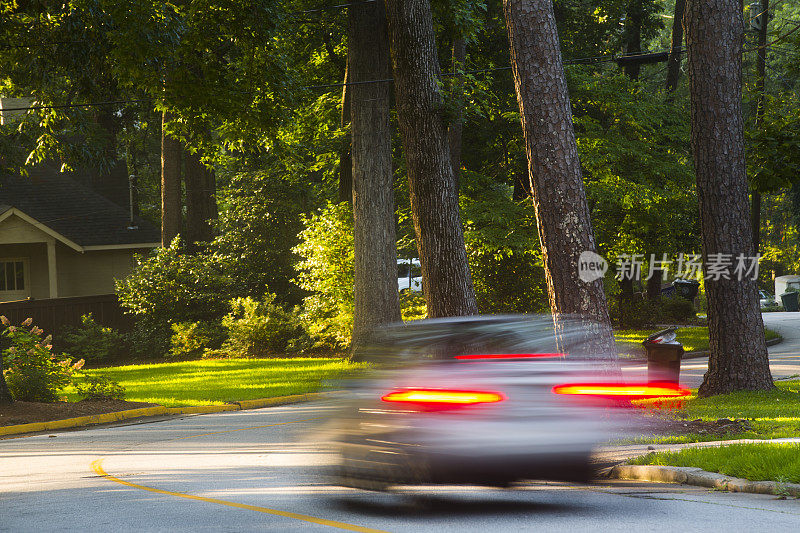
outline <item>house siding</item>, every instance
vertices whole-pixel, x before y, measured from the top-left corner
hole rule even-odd
[[[134,253],[147,254],[148,249],[131,250],[127,249],[119,250],[110,250],[88,251],[81,253],[76,252],[60,243],[56,244],[56,259],[58,274],[58,287],[59,297],[66,297],[110,294],[114,292],[114,280],[123,278],[131,272],[134,263],[133,258]]]

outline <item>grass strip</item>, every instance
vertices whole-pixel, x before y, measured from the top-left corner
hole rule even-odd
[[[641,344],[646,337],[660,330],[661,329],[629,329],[627,330],[618,330],[614,331],[615,339],[617,344],[618,352],[622,354],[644,356],[644,350]],[[709,350],[709,334],[707,325],[697,327],[688,327],[678,328],[676,334],[676,340],[682,344],[686,352],[701,351]],[[766,340],[770,340],[781,337],[778,333],[765,327],[765,336]]]
[[[697,467],[710,472],[757,481],[775,481],[785,483],[800,483],[800,444],[784,443],[780,444],[736,444],[718,447],[696,448],[689,448],[676,452],[665,452],[653,453],[628,461],[632,464],[692,467]]]
[[[366,367],[364,363],[354,363],[344,358],[270,358],[266,359],[247,359],[205,360],[100,368],[85,371],[84,375],[102,375],[120,383],[126,390],[125,399],[130,401],[151,402],[170,407],[202,405],[219,405],[227,402],[307,393],[321,390],[324,381],[340,378],[345,374]],[[79,399],[73,387],[65,390],[68,401],[75,401]]]

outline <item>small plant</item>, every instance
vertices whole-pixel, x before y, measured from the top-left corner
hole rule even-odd
[[[68,329],[63,336],[64,349],[69,353],[77,355],[90,362],[101,362],[116,359],[128,352],[125,336],[116,330],[96,323],[91,314],[81,315],[81,326]]]
[[[77,393],[85,400],[90,401],[123,400],[125,395],[125,388],[117,382],[110,380],[107,376],[97,375],[95,376],[86,376],[84,381],[75,385]]]
[[[15,400],[43,402],[53,402],[58,400],[58,393],[72,382],[73,371],[81,369],[84,363],[83,358],[72,364],[72,359],[62,354],[52,353],[52,339],[50,335],[42,338],[43,330],[32,324],[32,318],[26,319],[19,327],[12,325],[5,316],[0,316],[0,322],[4,328],[1,334],[9,339],[11,345],[2,352],[5,380]]]
[[[199,321],[197,322],[183,322],[172,325],[171,349],[168,355],[172,357],[181,357],[188,358],[205,357],[205,353],[219,349],[226,336],[226,331],[220,323],[208,321]]]

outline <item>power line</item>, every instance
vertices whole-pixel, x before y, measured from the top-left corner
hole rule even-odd
[[[25,111],[29,110],[52,109],[75,108],[118,104],[140,102],[153,100],[150,98],[141,98],[139,99],[117,100],[113,101],[97,102],[93,102],[78,104],[42,105],[24,107],[10,108],[4,108],[0,109],[1,112],[10,111]]]

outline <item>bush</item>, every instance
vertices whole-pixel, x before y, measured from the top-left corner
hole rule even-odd
[[[64,334],[62,340],[65,352],[78,356],[90,362],[106,361],[124,356],[128,352],[127,342],[125,336],[112,328],[102,326],[96,323],[91,314],[81,316],[81,326],[67,329]]]
[[[352,208],[347,202],[330,205],[305,220],[306,229],[300,233],[301,242],[294,250],[303,258],[297,265],[299,286],[313,294],[303,301],[303,318],[307,323],[310,334],[316,339],[319,345],[334,349],[345,349],[350,343],[353,324],[353,291],[354,269],[353,230]]]
[[[661,302],[661,311],[665,319],[673,321],[682,321],[680,322],[690,321],[694,319],[696,315],[696,311],[692,302],[683,298],[676,296],[663,298]]]
[[[191,358],[203,356],[208,350],[218,350],[227,336],[224,327],[218,322],[199,321],[197,322],[183,322],[171,325],[173,333],[171,340],[170,356]]]
[[[157,249],[148,258],[139,258],[137,265],[128,277],[117,282],[116,289],[121,305],[139,318],[131,337],[131,350],[137,355],[151,356],[164,354],[168,351],[172,334],[172,323],[218,320],[226,311],[231,294],[233,280],[223,272],[222,268],[213,258],[203,254],[190,255],[183,250],[178,237],[168,247]]]
[[[78,395],[89,401],[120,400],[124,400],[125,388],[117,382],[111,380],[105,376],[99,375],[97,376],[86,376],[83,382],[77,383],[75,385]]]
[[[42,339],[43,330],[32,325],[32,319],[28,318],[20,327],[11,325],[5,316],[0,316],[0,321],[4,327],[1,334],[9,339],[11,345],[2,352],[5,379],[14,400],[42,402],[50,402],[57,401],[59,391],[71,383],[73,371],[82,367],[84,362],[82,359],[73,364],[71,358],[53,353],[50,334]]]
[[[303,324],[295,313],[288,312],[274,302],[276,295],[268,294],[260,301],[250,298],[236,298],[230,301],[231,312],[223,318],[222,325],[226,328],[228,337],[221,349],[230,356],[237,357],[260,357],[301,352],[311,348],[311,340]]]
[[[425,298],[423,293],[421,292],[407,290],[401,293],[399,297],[400,301],[402,320],[407,321],[425,319],[427,316],[427,307]]]

